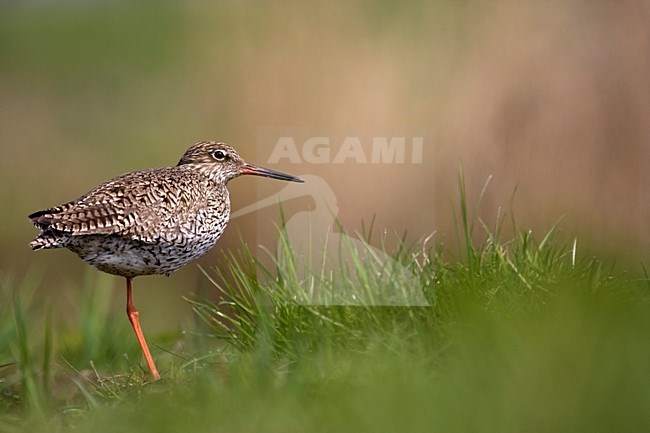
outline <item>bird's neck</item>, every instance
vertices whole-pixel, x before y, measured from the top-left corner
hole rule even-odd
[[[187,164],[182,167],[186,170],[190,171],[206,180],[208,182],[216,186],[220,185],[224,185],[227,183],[227,179],[222,178],[224,177],[223,173],[217,172],[206,166],[202,164]]]

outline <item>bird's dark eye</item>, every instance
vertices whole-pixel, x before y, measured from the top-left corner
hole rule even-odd
[[[218,161],[222,161],[226,159],[227,155],[224,151],[220,150],[217,150],[212,153],[213,158]]]

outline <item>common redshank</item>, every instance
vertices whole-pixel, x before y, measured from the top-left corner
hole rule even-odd
[[[100,185],[77,199],[62,205],[28,215],[31,221],[41,232],[30,244],[31,249],[67,248],[101,271],[126,278],[127,295],[126,311],[153,379],[158,380],[160,376],[145,340],[139,321],[139,314],[132,302],[132,279],[137,276],[157,274],[169,275],[209,251],[216,243],[227,225],[230,215],[230,201],[227,182],[241,175],[254,175],[295,182],[304,182],[300,178],[245,162],[232,147],[222,142],[204,141],[195,144],[188,149],[176,166],[150,169],[126,173]]]

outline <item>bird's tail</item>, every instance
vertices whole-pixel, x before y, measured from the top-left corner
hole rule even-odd
[[[40,234],[29,243],[29,245],[33,251],[44,249],[59,248],[65,246],[65,243],[68,237],[69,236],[62,236],[46,230]]]

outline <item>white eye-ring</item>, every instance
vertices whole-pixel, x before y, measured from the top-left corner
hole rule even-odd
[[[217,150],[212,153],[213,158],[218,161],[223,161],[226,159],[227,155],[223,150]]]

